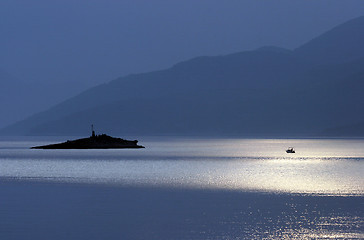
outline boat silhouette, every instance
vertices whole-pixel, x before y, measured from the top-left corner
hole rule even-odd
[[[295,153],[295,151],[293,147],[289,147],[286,151],[286,153]]]

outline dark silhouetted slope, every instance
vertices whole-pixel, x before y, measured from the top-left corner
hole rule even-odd
[[[243,134],[247,131],[252,135],[254,129],[262,133],[267,130],[265,120],[260,118],[261,115],[272,116],[277,120],[275,108],[265,109],[268,104],[273,104],[272,99],[276,98],[279,91],[285,92],[294,79],[298,81],[309,67],[289,52],[264,51],[260,50],[216,57],[202,57],[180,63],[169,69],[163,71],[127,76],[89,90],[56,106],[48,111],[35,115],[25,121],[16,124],[4,130],[3,133],[50,134],[79,134],[87,130],[90,123],[94,123],[101,127],[103,131],[114,131],[122,133],[167,134]],[[257,127],[248,126],[254,122]],[[255,114],[260,111],[260,115]]]
[[[3,129],[1,134],[60,135],[82,135],[88,132],[90,123],[96,124],[101,131],[116,134],[163,135],[167,134],[188,135],[229,135],[252,136],[291,136],[314,135],[325,129],[348,125],[364,120],[364,98],[362,93],[364,89],[364,43],[357,40],[364,34],[364,18],[357,18],[335,28],[293,51],[275,47],[265,47],[255,50],[222,56],[208,57],[200,57],[179,63],[166,70],[127,76],[90,89],[44,112],[36,114],[25,120]]]
[[[69,82],[62,83],[49,81],[47,82],[37,82],[27,81],[27,79],[19,79],[10,74],[5,71],[0,69],[0,109],[1,113],[0,124],[0,128],[4,127],[17,121],[22,120],[36,112],[47,109],[64,100],[64,99],[74,95],[80,92],[81,87],[79,83]],[[19,129],[20,133],[21,129]]]
[[[364,57],[364,49],[363,45],[364,35],[364,16],[349,21],[336,27],[296,49],[295,53],[304,58],[317,64],[336,64],[348,62]]]
[[[31,110],[29,111],[27,103],[29,92],[27,91],[32,90],[25,83],[19,80],[15,77],[5,71],[0,69],[0,117],[1,115],[0,122],[0,127],[3,127],[17,120],[20,120],[35,111]],[[37,111],[40,109],[34,109]]]

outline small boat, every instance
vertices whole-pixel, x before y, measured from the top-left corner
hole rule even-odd
[[[295,153],[295,151],[293,147],[289,147],[286,151],[286,153]]]

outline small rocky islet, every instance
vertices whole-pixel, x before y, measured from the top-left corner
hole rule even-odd
[[[132,148],[145,148],[144,146],[138,145],[138,140],[124,140],[126,139],[112,137],[105,134],[96,135],[94,131],[92,131],[92,135],[90,137],[73,140],[69,140],[65,142],[61,143],[47,145],[31,147],[31,149],[111,149]]]

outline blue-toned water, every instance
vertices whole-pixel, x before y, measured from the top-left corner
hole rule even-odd
[[[49,150],[29,149],[29,147],[47,143],[38,141],[0,141],[0,177],[10,179],[87,183],[125,184],[132,185],[182,187],[191,188],[234,189],[244,191],[260,191],[336,195],[364,195],[364,140],[300,140],[292,139],[284,140],[218,139],[198,139],[148,138],[142,142],[146,149],[79,150]],[[289,146],[293,146],[297,149],[295,154],[286,154],[285,149]]]
[[[33,146],[68,140],[62,137],[54,139],[30,138],[0,139],[0,239],[48,239],[215,239],[308,238],[363,238],[364,156],[364,139],[208,139],[186,138],[139,138],[145,149],[77,150],[50,150],[28,149]],[[296,154],[288,154],[284,151],[291,146],[296,148]]]

